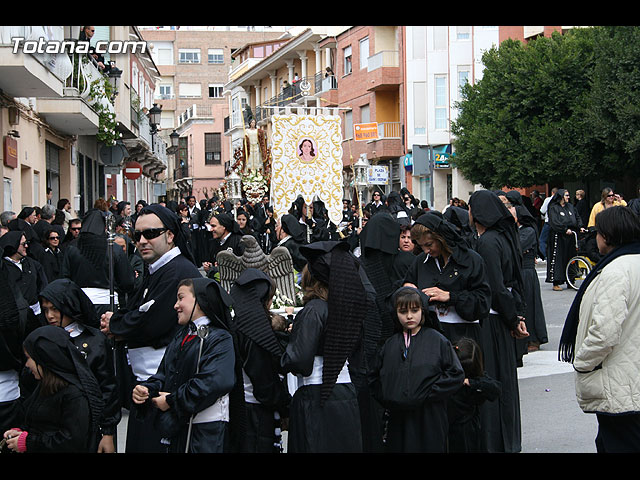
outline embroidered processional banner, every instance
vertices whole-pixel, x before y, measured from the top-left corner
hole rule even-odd
[[[279,217],[286,214],[298,196],[302,196],[308,205],[317,199],[322,200],[328,211],[329,219],[337,225],[342,219],[343,176],[342,171],[342,138],[340,117],[335,115],[272,115],[272,169],[270,199],[275,214]]]

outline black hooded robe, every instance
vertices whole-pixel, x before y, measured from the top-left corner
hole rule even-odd
[[[517,360],[515,339],[511,334],[519,322],[518,315],[524,315],[524,307],[522,300],[521,255],[513,216],[495,193],[485,190],[474,192],[469,202],[474,220],[488,229],[477,238],[476,250],[484,260],[488,279],[491,290],[491,310],[488,316],[481,324],[481,344],[487,375],[501,383],[503,391],[497,400],[485,402],[481,410],[481,425],[483,432],[483,451],[513,453],[521,451],[521,428],[519,391],[517,375]]]
[[[283,348],[271,326],[269,317],[263,306],[271,289],[272,281],[264,272],[248,267],[237,279],[231,289],[230,294],[233,299],[235,316],[234,321],[237,335],[238,355],[242,363],[245,403],[247,414],[246,451],[250,453],[275,453],[279,451],[279,440],[275,429],[280,427],[279,419],[288,417],[288,410],[291,399],[278,361],[283,352]]]
[[[439,260],[423,252],[417,256],[404,278],[404,282],[413,284],[420,290],[431,287],[437,287],[450,293],[450,302],[430,302],[430,309],[436,311],[444,334],[452,343],[465,336],[480,342],[480,324],[489,312],[491,300],[491,292],[486,275],[485,263],[480,255],[468,247],[466,242],[455,230],[453,225],[448,222],[438,213],[427,212],[419,217],[416,222],[443,236],[452,252],[446,265],[441,265]]]
[[[549,203],[548,211],[549,223],[549,237],[547,243],[547,275],[546,282],[557,286],[567,282],[566,273],[566,268],[570,259],[577,254],[576,239],[574,235],[565,233],[569,229],[577,233],[582,226],[582,222],[574,206],[568,201],[563,207],[560,202],[566,190],[559,189]]]
[[[291,403],[287,452],[292,453],[356,453],[362,451],[362,445],[360,415],[356,389],[353,383],[336,383],[327,402],[321,407],[321,385],[316,383],[301,386],[295,391]],[[322,349],[329,305],[323,300],[315,299],[308,302],[295,318],[289,343],[281,361],[282,368],[298,376],[308,376],[313,372],[314,358],[323,354]]]
[[[98,384],[81,353],[70,340],[68,334],[58,327],[46,325],[35,330],[25,339],[24,348],[37,364],[43,365],[69,383],[52,395],[42,395],[40,382],[34,392],[25,400],[23,420],[18,424],[19,428],[29,433],[26,437],[26,453],[92,453],[96,451],[98,420],[101,416],[102,400]]]
[[[114,371],[113,348],[110,341],[99,329],[99,318],[97,312],[90,300],[78,286],[68,279],[60,279],[52,282],[41,292],[40,297],[50,301],[55,308],[78,324],[66,329],[69,333],[72,342],[84,356],[100,387],[104,404],[100,421],[100,435],[115,435],[122,416],[117,380]]]
[[[437,330],[423,324],[418,332],[410,335],[409,345],[406,346],[404,332],[398,331],[387,340],[379,352],[369,378],[370,385],[374,395],[389,412],[386,439],[386,451],[390,453],[447,453],[448,426],[447,399],[461,387],[464,380],[464,371],[448,339]],[[428,307],[428,300],[424,294],[420,293],[424,312]],[[411,287],[402,287],[395,292],[406,290],[417,291]],[[397,321],[397,317],[394,312],[393,317]]]

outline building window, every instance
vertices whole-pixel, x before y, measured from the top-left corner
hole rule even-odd
[[[205,133],[205,165],[221,165],[221,133]]]
[[[209,92],[209,98],[221,98],[222,96],[223,89],[223,85],[219,84],[217,85],[211,84],[208,86]]]
[[[157,53],[157,59],[156,63],[159,65],[172,65],[174,61],[173,58],[173,52],[172,48],[158,48]]]
[[[173,98],[173,86],[170,84],[163,84],[159,85],[159,98],[162,99],[169,99]]]
[[[414,26],[411,28],[412,34],[412,44],[413,50],[412,59],[425,59],[426,49],[426,26]]]
[[[435,130],[445,130],[448,128],[447,121],[447,75],[435,75]]]
[[[182,177],[188,176],[188,137],[180,137],[179,140],[177,161],[178,161],[177,167],[181,169]]]
[[[193,83],[195,84],[189,83],[179,83],[179,96],[182,98],[194,98],[201,97],[201,84]]]
[[[370,121],[370,106],[368,103],[367,105],[363,105],[360,110],[360,122],[363,123],[369,123]]]
[[[352,51],[351,46],[346,47],[348,48],[343,49],[344,69],[344,75],[349,75],[352,71]]]
[[[208,63],[211,64],[223,64],[224,62],[224,53],[222,49],[209,49],[208,52]]]
[[[448,26],[433,26],[433,50],[446,50],[448,42],[447,40],[448,30]]]
[[[469,26],[457,26],[456,29],[456,36],[457,40],[468,40],[470,39],[471,27]]]
[[[179,49],[179,63],[184,64],[200,63],[200,49]]]
[[[360,49],[359,53],[360,57],[359,65],[360,63],[360,69],[364,69],[368,67],[369,47],[369,41],[368,37],[363,39],[359,43]]]
[[[469,83],[470,72],[470,68],[467,66],[463,66],[465,67],[457,67],[459,68],[458,73],[458,93],[460,94],[461,90],[465,84]]]
[[[427,122],[426,117],[426,108],[427,104],[426,99],[426,82],[415,82],[413,85],[413,103],[414,125],[414,135],[425,135]]]
[[[343,137],[344,139],[348,139],[353,138],[353,126],[352,111],[346,111],[345,113],[344,124],[344,133]]]

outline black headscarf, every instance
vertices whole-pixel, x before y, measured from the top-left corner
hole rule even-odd
[[[321,393],[322,404],[330,395],[339,373],[348,358],[353,352],[362,334],[362,328],[367,310],[367,298],[365,288],[360,277],[358,260],[349,252],[349,246],[346,242],[322,241],[300,247],[300,252],[307,260],[307,267],[312,276],[328,285],[328,316],[325,331]]]
[[[240,228],[238,224],[235,220],[232,214],[228,213],[222,213],[215,216],[218,221],[228,232],[235,233],[240,233]]]
[[[76,245],[82,255],[97,269],[103,270],[107,256],[107,243],[106,224],[105,217],[102,211],[98,209],[90,209],[83,218],[80,233],[78,237]]]
[[[303,226],[296,217],[290,214],[284,214],[281,219],[281,226],[284,231],[289,235],[297,242],[301,244],[305,242],[305,231]]]
[[[20,242],[22,238],[25,233],[21,231],[9,231],[3,235],[0,239],[0,249],[2,249],[2,257],[13,255],[18,250]]]
[[[100,327],[100,320],[97,312],[93,304],[89,298],[79,286],[69,279],[63,278],[55,280],[47,285],[39,294],[40,297],[47,300],[52,303],[57,310],[62,314],[81,324],[96,328]]]
[[[518,218],[518,222],[522,225],[531,227],[535,230],[537,235],[538,229],[537,222],[529,210],[524,204],[522,195],[516,190],[511,190],[504,195],[509,199],[510,203],[514,206],[516,210],[516,214]]]
[[[145,206],[140,212],[138,216],[151,213],[159,217],[163,225],[174,234],[174,243],[180,250],[182,255],[186,257],[190,261],[195,264],[194,256],[189,245],[188,239],[185,231],[183,230],[180,219],[176,213],[168,208],[158,204],[153,204]]]
[[[24,342],[24,349],[36,363],[43,366],[68,382],[76,386],[86,394],[89,403],[91,414],[92,431],[97,432],[104,403],[99,385],[80,350],[73,344],[67,332],[56,326],[47,325],[36,329],[28,335]]]
[[[28,207],[28,206],[23,208],[17,216],[18,219],[20,219],[24,220],[30,216],[35,210],[33,207]]]
[[[442,333],[442,331],[440,323],[436,313],[430,310],[429,297],[419,289],[409,286],[402,286],[395,291],[391,297],[390,302],[390,310],[396,326],[401,330],[401,325],[397,315],[396,303],[399,295],[400,295],[406,292],[410,292],[418,294],[421,302],[424,318],[425,316],[425,321],[421,327],[432,328]]]
[[[467,244],[460,235],[454,225],[447,221],[440,212],[428,211],[421,215],[416,219],[415,224],[419,224],[440,235],[444,238],[449,248],[453,250],[457,249],[465,251],[468,250]]]
[[[278,341],[270,323],[270,319],[264,307],[272,288],[273,281],[267,274],[260,270],[253,268],[246,268],[231,287],[230,294],[233,300],[235,315],[234,319],[237,330],[261,347],[276,356],[280,356],[283,352],[282,346]]]
[[[383,211],[371,217],[361,231],[360,237],[361,247],[365,256],[368,249],[380,250],[385,253],[394,255],[398,253],[400,233],[400,225],[389,212]]]
[[[519,286],[519,291],[522,292],[523,286],[522,274],[521,270],[522,264],[522,256],[519,239],[515,225],[515,220],[513,216],[496,193],[486,190],[480,190],[473,193],[469,200],[469,207],[474,221],[482,225],[489,230],[493,230],[501,232],[511,247],[513,259],[513,277]]]
[[[237,338],[231,315],[232,298],[219,283],[212,279],[203,277],[193,279],[193,285],[196,301],[209,320],[212,326],[226,330],[231,334],[235,355],[235,363],[234,367],[236,381],[229,395],[230,403],[230,451],[235,453],[244,451],[244,437],[246,433],[246,424],[247,420],[244,399],[244,391],[242,369],[242,363],[238,353],[239,352]]]

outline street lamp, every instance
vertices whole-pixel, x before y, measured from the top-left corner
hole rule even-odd
[[[234,211],[234,219],[236,216],[236,202],[242,199],[242,186],[241,177],[237,174],[235,170],[231,170],[231,172],[228,176],[226,180],[227,185],[229,190],[229,195],[233,203]]]
[[[158,107],[158,105],[154,103],[152,108],[149,111],[149,119],[151,126],[152,134],[157,132],[157,128],[160,123],[161,119],[161,115],[162,109]]]
[[[170,154],[175,154],[178,149],[180,135],[178,134],[176,130],[173,130],[173,131],[169,136],[171,142],[171,146],[167,149],[167,153]]]
[[[118,95],[119,92],[118,87],[120,78],[123,72],[114,65],[116,64],[112,64],[108,74],[109,82],[113,90],[113,98]]]
[[[357,189],[358,193],[359,215],[359,226],[362,227],[362,216],[363,218],[362,208],[364,191],[367,187],[369,183],[368,180],[368,173],[369,165],[366,154],[361,154],[357,162],[353,165],[354,177],[354,183]]]

